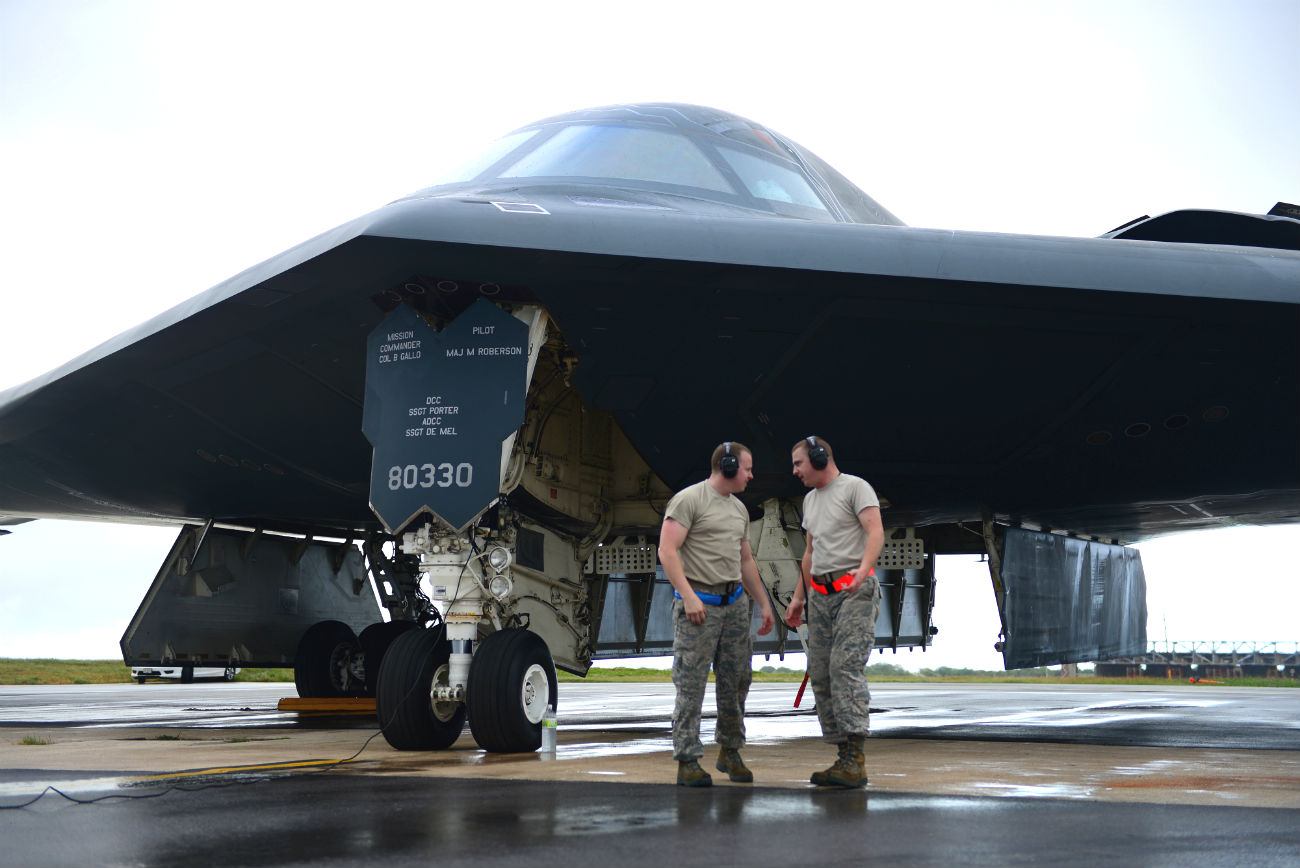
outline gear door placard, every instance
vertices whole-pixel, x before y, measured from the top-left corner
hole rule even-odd
[[[485,299],[478,300],[439,333],[405,304],[393,311],[368,337],[363,432],[374,448],[370,485],[370,506],[390,533],[396,534],[425,510],[462,531],[499,496],[502,441],[523,424],[528,332],[526,325]]]

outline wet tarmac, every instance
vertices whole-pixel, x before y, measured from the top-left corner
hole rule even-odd
[[[873,690],[873,734],[866,744],[871,784],[863,791],[819,791],[806,778],[835,757],[821,740],[812,708],[792,708],[796,685],[755,685],[749,705],[747,761],[757,776],[753,785],[732,784],[716,772],[714,788],[696,791],[675,787],[669,723],[673,688],[666,684],[561,684],[559,748],[554,755],[486,755],[466,735],[448,752],[397,752],[386,744],[370,716],[314,717],[277,709],[291,684],[0,686],[0,809],[0,865],[290,865],[295,864],[766,865],[783,863],[929,865],[1298,865],[1300,854],[1300,691],[1192,685],[1097,687],[1066,685],[877,685]]]

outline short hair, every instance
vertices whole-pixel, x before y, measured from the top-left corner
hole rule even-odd
[[[741,443],[736,441],[727,441],[718,445],[714,450],[711,457],[711,470],[714,472],[721,472],[721,462],[722,458],[726,452],[726,447],[729,442],[731,449],[731,454],[738,458],[743,454],[752,452],[748,447]]]
[[[825,449],[828,459],[833,460],[833,451],[830,444],[822,437],[815,435],[811,435],[811,438],[816,440],[817,443]],[[791,449],[792,453],[801,449],[806,453],[810,450],[811,446],[809,442],[810,437],[805,437],[796,442]]]

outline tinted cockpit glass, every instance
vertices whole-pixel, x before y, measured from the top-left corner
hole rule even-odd
[[[756,198],[823,210],[826,206],[801,175],[793,169],[781,165],[775,160],[767,159],[731,148],[719,147],[719,151],[732,169],[742,181],[750,194]]]
[[[686,137],[675,133],[641,128],[582,125],[564,128],[501,173],[499,177],[512,178],[559,176],[619,179],[658,183],[733,193],[732,187],[701,151]]]
[[[492,144],[486,151],[454,170],[446,173],[438,178],[434,183],[436,185],[449,184],[468,181],[476,177],[531,137],[537,134],[537,129],[517,131],[503,137]]]

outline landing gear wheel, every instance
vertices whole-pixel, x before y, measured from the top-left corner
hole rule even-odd
[[[227,682],[232,682],[236,676],[236,667],[232,666],[225,667],[223,674],[223,679]]]
[[[365,693],[369,696],[376,696],[379,673],[383,659],[392,644],[400,635],[418,628],[416,623],[409,621],[376,622],[366,627],[359,636],[359,642],[365,657]]]
[[[180,683],[193,683],[194,679],[194,670],[195,668],[193,664],[186,664],[181,667]]]
[[[467,703],[471,731],[476,742],[486,751],[497,753],[514,753],[535,751],[541,745],[541,721],[548,705],[557,706],[557,682],[553,660],[544,641],[536,634],[524,629],[505,629],[488,636],[479,646],[473,655],[467,686]]]
[[[356,636],[350,627],[339,621],[329,620],[313,624],[304,634],[297,647],[294,665],[295,685],[301,698],[327,698],[361,696],[364,692],[364,681],[358,666],[361,660],[361,649]]]
[[[464,729],[466,710],[464,704],[454,701],[439,702],[432,698],[432,688],[448,684],[450,646],[441,629],[419,629],[406,631],[393,640],[380,665],[376,706],[382,731],[390,746],[399,750],[443,750],[454,744]]]

